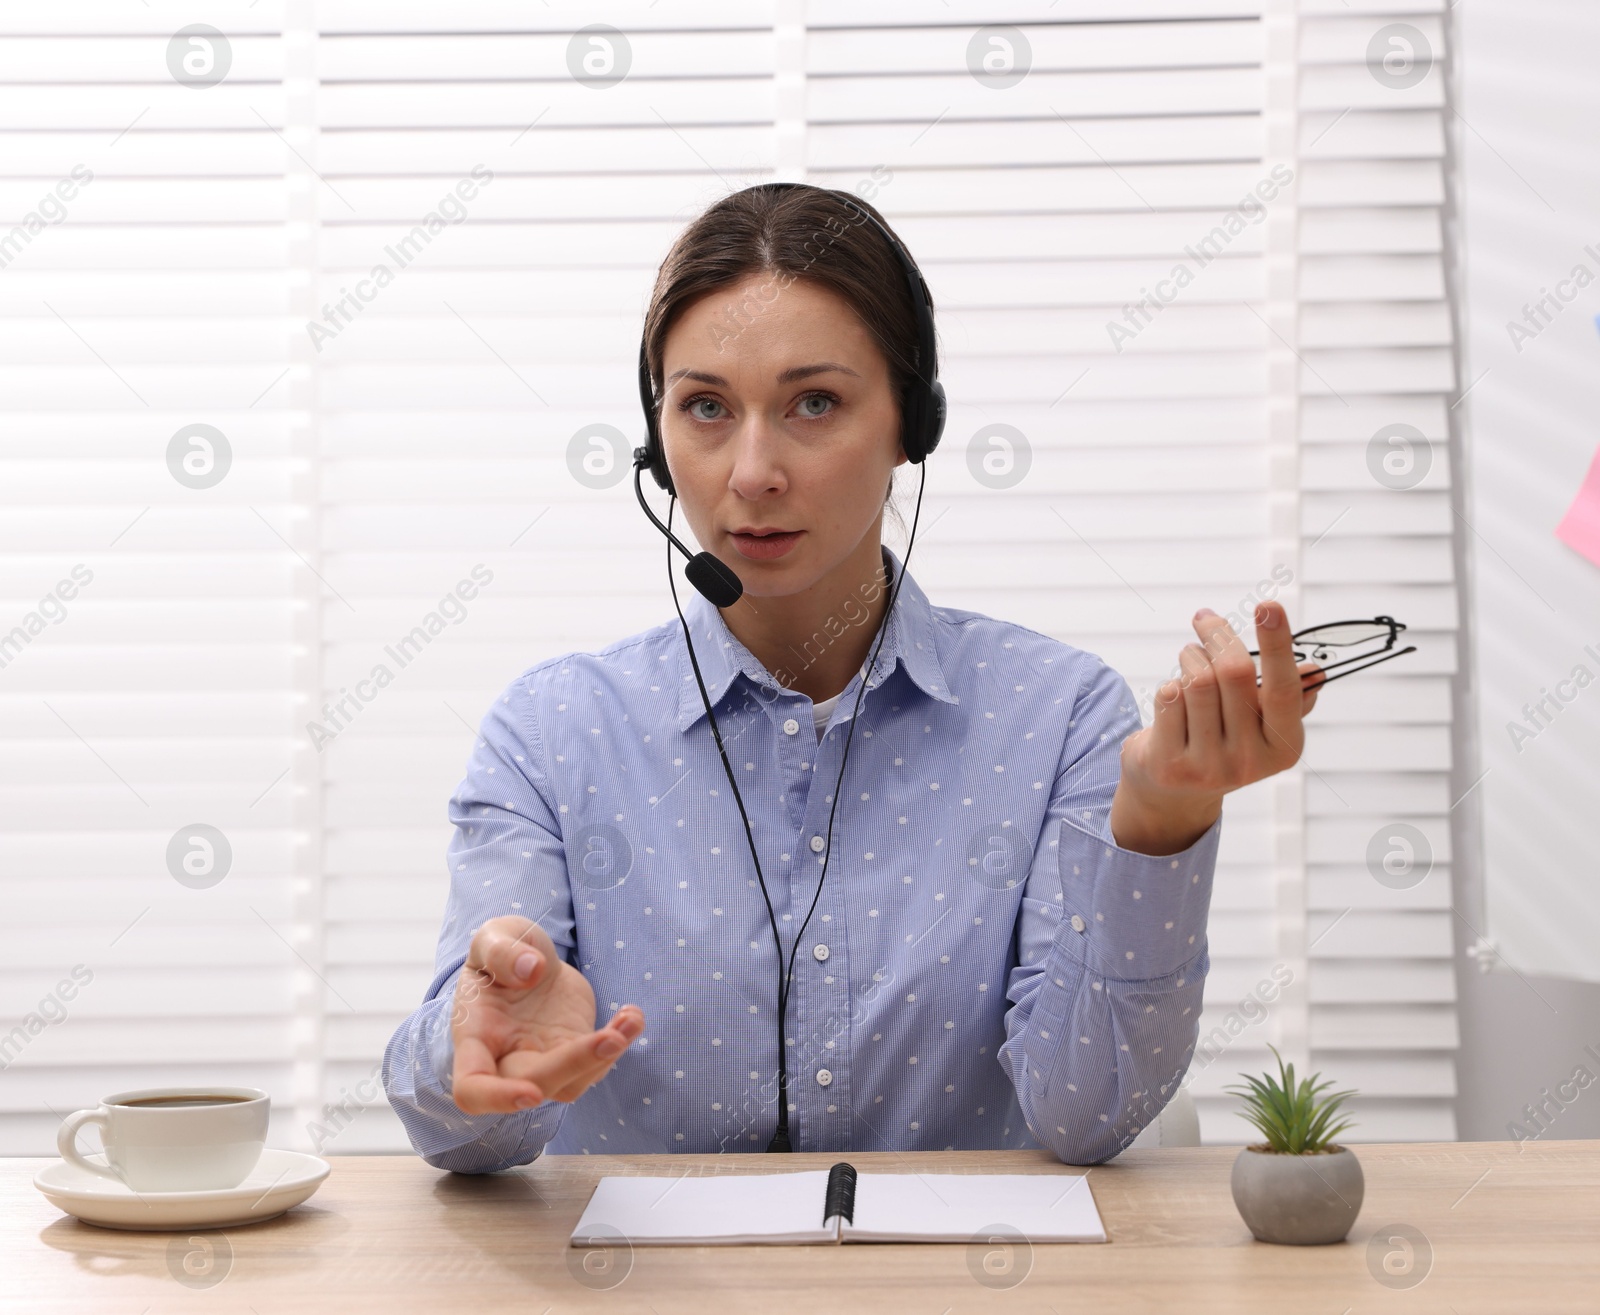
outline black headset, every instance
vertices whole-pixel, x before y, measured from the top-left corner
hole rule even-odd
[[[766,1149],[770,1152],[792,1151],[788,1126],[788,1075],[784,1023],[795,954],[818,901],[832,851],[833,823],[850,746],[867,684],[864,674],[846,736],[830,814],[822,870],[810,910],[796,933],[785,971],[781,937],[753,838],[753,832],[710,700],[678,597],[671,565],[673,547],[689,559],[684,575],[718,609],[734,605],[744,593],[736,572],[709,552],[690,553],[669,528],[677,498],[664,457],[645,342],[641,339],[638,364],[639,393],[646,420],[646,443],[634,449],[634,484],[637,500],[649,519],[667,538],[668,579],[701,696],[728,779],[738,805],[779,954],[778,1021],[779,1082],[777,1128]],[[894,583],[866,673],[874,670],[914,542],[926,477],[925,458],[938,446],[946,421],[946,397],[938,378],[933,316],[926,284],[908,252],[887,228],[846,193],[795,182],[773,182],[756,185],[768,192],[801,187],[836,198],[876,226],[893,251],[906,277],[917,321],[917,356],[910,380],[901,395],[901,444],[909,461],[922,467],[916,508],[906,554]],[[644,498],[640,474],[645,468],[673,499],[666,525],[659,520]]]

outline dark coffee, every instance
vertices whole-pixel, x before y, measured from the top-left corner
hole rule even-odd
[[[176,1108],[212,1106],[246,1102],[254,1098],[228,1095],[175,1095],[132,1099],[116,1102],[120,1105],[143,1108]]]

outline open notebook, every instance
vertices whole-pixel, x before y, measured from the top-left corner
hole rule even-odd
[[[844,1161],[828,1170],[695,1177],[603,1176],[571,1236],[571,1246],[611,1245],[623,1238],[632,1245],[782,1243],[834,1243],[866,1241],[966,1243],[998,1227],[1020,1233],[1031,1242],[1105,1242],[1107,1238],[1085,1174],[1003,1174],[859,1173]]]

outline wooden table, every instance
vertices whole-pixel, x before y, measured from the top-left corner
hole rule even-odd
[[[1600,1309],[1600,1142],[1375,1145],[1357,1147],[1367,1177],[1364,1207],[1347,1243],[1324,1247],[1280,1247],[1254,1242],[1233,1206],[1228,1183],[1234,1148],[1135,1150],[1090,1171],[1089,1182],[1110,1235],[1110,1245],[1042,1245],[990,1263],[961,1244],[643,1248],[606,1255],[567,1247],[568,1239],[597,1178],[605,1173],[704,1174],[770,1171],[775,1161],[765,1155],[551,1156],[498,1175],[452,1176],[409,1156],[331,1156],[332,1173],[309,1202],[270,1222],[195,1235],[213,1249],[223,1278],[208,1288],[184,1282],[183,1252],[199,1244],[177,1234],[114,1232],[64,1216],[31,1186],[45,1159],[0,1159],[0,1307],[27,1312],[229,1312],[283,1315],[299,1312],[467,1313],[607,1311],[741,1315],[746,1311],[924,1313],[977,1311],[1239,1313],[1450,1312],[1595,1312]],[[1040,1151],[851,1154],[858,1170],[879,1172],[1071,1172]],[[799,1154],[781,1160],[788,1168],[826,1168],[840,1156]],[[1407,1260],[1396,1224],[1425,1239]]]

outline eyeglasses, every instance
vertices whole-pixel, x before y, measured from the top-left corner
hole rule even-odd
[[[1416,650],[1415,644],[1395,650],[1398,634],[1408,627],[1389,616],[1381,615],[1369,620],[1355,620],[1324,624],[1297,631],[1292,635],[1295,662],[1310,660],[1322,664],[1320,672],[1302,672],[1302,679],[1314,679],[1315,683],[1305,688],[1318,688],[1324,684]],[[1325,673],[1345,666],[1349,668],[1331,676]],[[1248,650],[1252,656],[1259,656],[1260,650]]]

